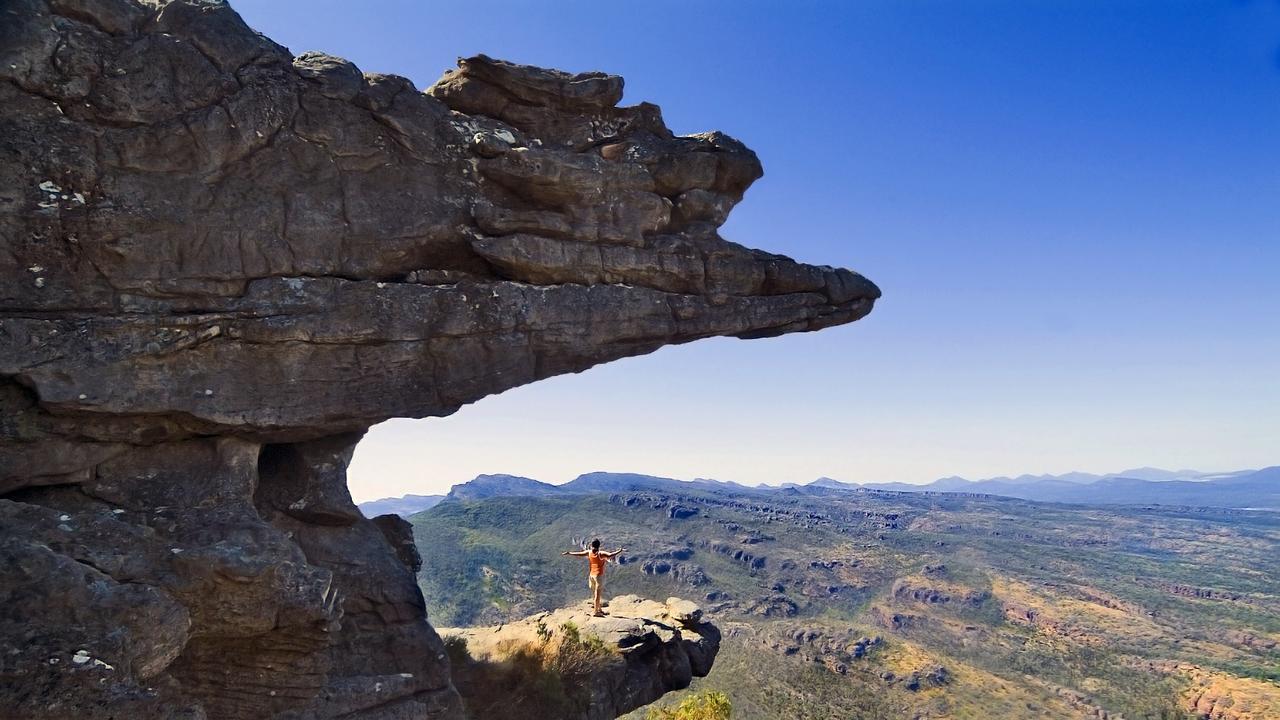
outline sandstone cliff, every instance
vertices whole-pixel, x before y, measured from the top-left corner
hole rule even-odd
[[[0,553],[0,715],[97,718],[460,717],[446,657],[413,579],[418,560],[407,524],[391,516],[365,520],[348,497],[344,475],[355,444],[369,425],[391,417],[440,416],[487,395],[549,376],[709,336],[761,337],[854,321],[869,312],[880,291],[855,272],[801,264],[724,241],[716,230],[762,169],[752,151],[721,133],[674,137],[652,104],[618,108],[623,80],[603,73],[567,74],[476,57],[464,60],[424,94],[396,76],[363,73],[347,61],[315,52],[297,56],[249,29],[225,3],[199,0],[10,0],[0,5]]]

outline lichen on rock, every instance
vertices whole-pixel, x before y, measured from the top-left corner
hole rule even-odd
[[[495,392],[665,346],[713,336],[761,337],[848,323],[869,313],[880,291],[852,271],[803,264],[724,241],[717,228],[762,170],[754,152],[720,132],[676,137],[652,104],[618,108],[623,80],[603,73],[572,74],[470,57],[424,93],[397,76],[364,73],[347,61],[320,53],[295,55],[249,28],[227,4],[211,0],[14,0],[0,23],[0,485],[0,675],[6,687],[0,713],[37,717],[459,717],[442,642],[428,623],[402,526],[362,518],[345,488],[346,465],[363,431],[386,418],[441,416]]]

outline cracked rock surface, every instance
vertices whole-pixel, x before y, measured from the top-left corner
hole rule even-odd
[[[588,674],[567,688],[571,707],[565,711],[565,720],[612,720],[658,699],[666,693],[687,688],[694,677],[706,677],[720,648],[721,631],[703,616],[701,608],[693,602],[673,597],[663,602],[649,601],[634,595],[622,595],[609,601],[605,618],[592,616],[592,602],[536,614],[525,619],[492,627],[440,628],[440,635],[464,640],[466,652],[472,664],[501,663],[514,649],[536,647],[563,635],[568,626],[579,636],[597,638],[609,654],[590,663]],[[467,687],[460,684],[465,697],[493,702],[493,687]]]
[[[474,56],[422,93],[403,77],[363,73],[348,61],[313,51],[296,56],[248,28],[227,4],[210,0],[7,0],[0,4],[0,678],[0,716],[201,718],[460,718],[443,650],[414,581],[418,561],[403,522],[363,519],[347,493],[345,471],[355,444],[370,425],[392,417],[442,416],[482,397],[553,375],[710,336],[763,337],[850,322],[868,314],[880,291],[853,271],[808,265],[726,242],[717,229],[762,169],[753,152],[721,132],[675,137],[650,103],[621,108],[622,78],[601,73],[568,74]]]

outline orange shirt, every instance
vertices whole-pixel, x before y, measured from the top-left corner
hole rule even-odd
[[[605,571],[605,566],[608,559],[601,553],[589,552],[588,556],[590,567],[590,576],[594,577],[603,575]]]

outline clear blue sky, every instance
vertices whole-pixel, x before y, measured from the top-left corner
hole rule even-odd
[[[925,481],[954,473],[973,477],[1026,472],[1112,471],[1137,465],[1230,469],[1280,463],[1280,8],[1276,1],[866,0],[858,2],[442,2],[241,0],[233,3],[250,24],[296,52],[322,50],[349,58],[364,70],[402,74],[426,88],[459,56],[478,54],[575,71],[604,70],[626,77],[626,102],[653,101],[680,134],[720,128],[757,150],[766,171],[722,231],[728,239],[809,261],[855,268],[881,285],[885,296],[869,318],[846,327],[764,341],[709,340],[535,384],[469,406],[450,418],[387,423],[374,429],[357,451],[350,482],[356,499],[445,489],[480,472],[510,472],[558,483],[594,469],[773,483],[814,479]]]

